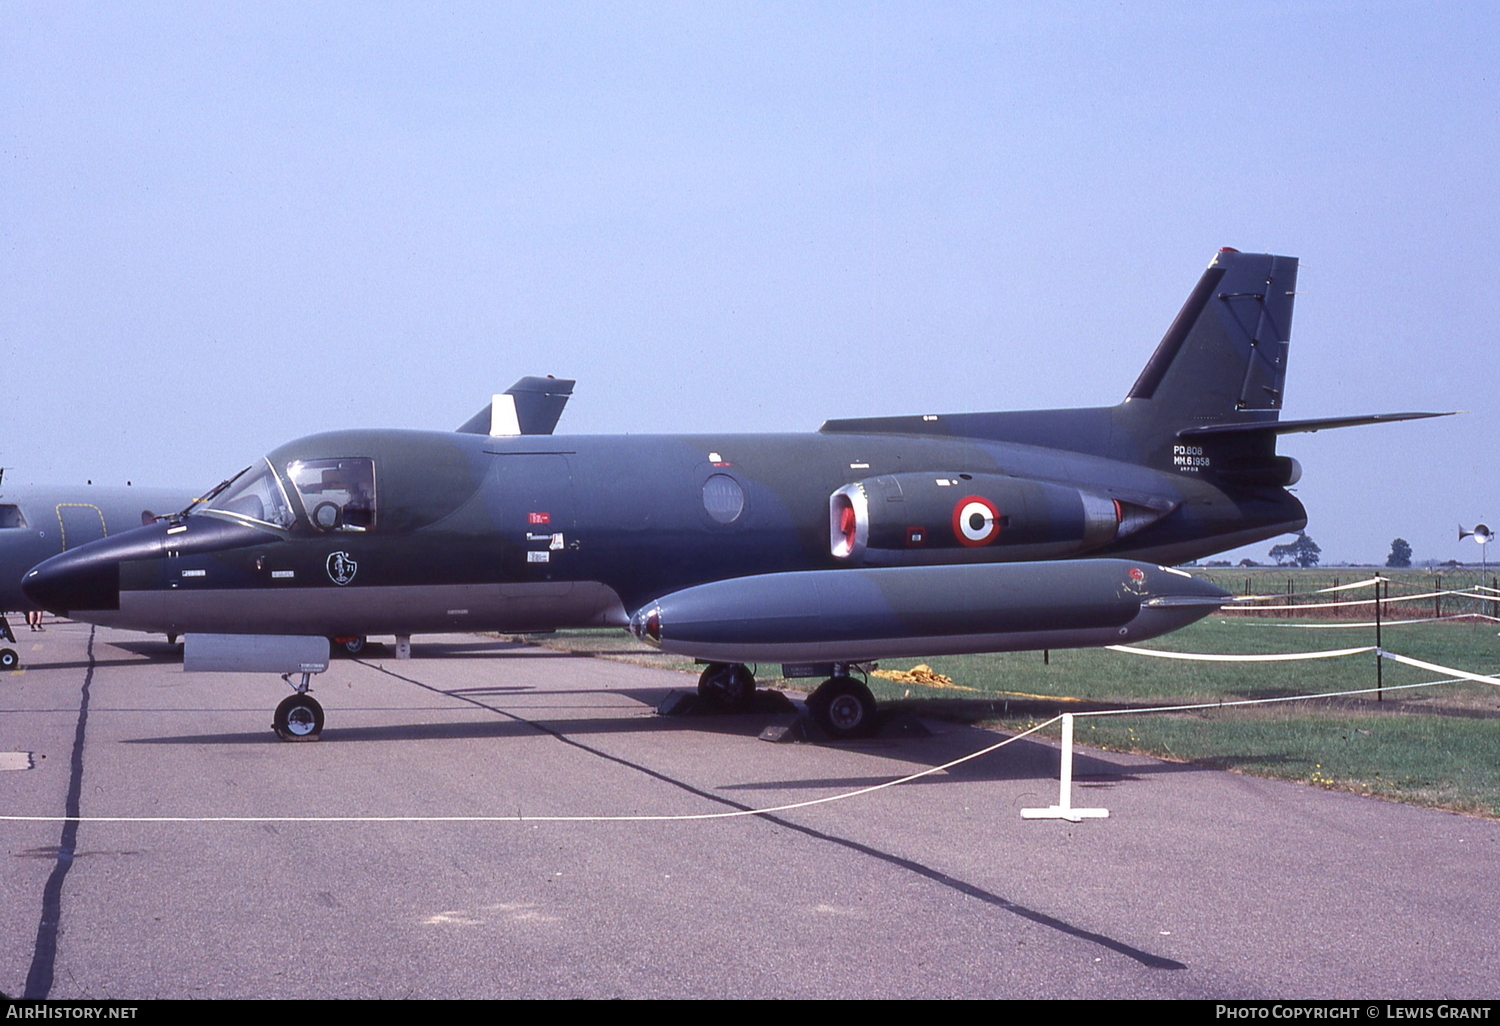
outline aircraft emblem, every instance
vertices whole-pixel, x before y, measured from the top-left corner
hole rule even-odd
[[[960,544],[966,547],[976,547],[988,544],[998,535],[999,515],[994,505],[983,497],[971,495],[959,500],[954,509],[953,518],[954,533]]]
[[[349,584],[354,578],[359,564],[351,558],[349,553],[344,551],[337,551],[330,554],[326,563],[327,574],[336,585],[343,586]]]

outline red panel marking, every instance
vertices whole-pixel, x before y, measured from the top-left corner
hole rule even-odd
[[[528,515],[528,523],[532,525],[545,525],[550,524],[550,512],[530,512]]]

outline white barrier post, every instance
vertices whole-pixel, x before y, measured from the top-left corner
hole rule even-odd
[[[1103,808],[1072,808],[1071,803],[1072,769],[1074,718],[1073,714],[1062,714],[1062,725],[1061,760],[1058,804],[1045,808],[1024,808],[1021,814],[1024,819],[1060,819],[1077,822],[1085,818],[1108,818],[1108,810]]]

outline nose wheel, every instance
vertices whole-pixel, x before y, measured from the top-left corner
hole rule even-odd
[[[698,695],[706,701],[730,710],[749,710],[754,703],[756,684],[754,676],[744,664],[709,663],[700,676],[698,687]]]
[[[272,730],[282,741],[317,741],[324,726],[324,712],[320,704],[308,694],[311,673],[303,673],[300,685],[295,685],[297,693],[283,700],[277,707],[273,716]],[[284,674],[282,678],[290,684],[291,674]]]
[[[320,704],[308,695],[292,695],[278,705],[273,718],[273,729],[279,738],[285,741],[317,741],[324,724],[324,713]]]
[[[15,650],[8,648],[4,648],[0,650],[0,671],[7,671],[17,669],[20,664],[20,659],[18,654]]]

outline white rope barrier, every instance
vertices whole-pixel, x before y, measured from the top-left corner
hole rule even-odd
[[[1326,602],[1285,603],[1274,605],[1225,605],[1222,611],[1227,613],[1274,610],[1299,610],[1322,609],[1380,604],[1388,605],[1418,601],[1447,596],[1482,602],[1500,602],[1500,598],[1476,594],[1471,590],[1441,590],[1409,595],[1387,596],[1380,598]],[[1282,599],[1287,596],[1270,596]]]
[[[1373,578],[1344,585],[1337,585],[1311,591],[1303,594],[1320,594],[1336,592],[1365,587],[1389,580],[1378,576]],[[1285,594],[1275,594],[1237,596],[1237,601],[1258,601],[1286,598]]]
[[[1382,650],[1378,650],[1379,657],[1432,672],[1448,674],[1463,680],[1468,680],[1500,687],[1500,680],[1493,677],[1485,676],[1451,668]]]
[[[1137,715],[1316,700],[1436,686],[1465,680],[1500,687],[1500,675],[1486,676],[1411,658],[1373,646],[1281,654],[1221,654],[1172,652],[1127,646],[1107,646],[1111,651],[1158,658],[1216,662],[1275,662],[1335,658],[1374,651],[1381,658],[1448,676],[1447,680],[1267,698],[1086,711],[1056,716],[970,754],[909,775],[835,795],[769,807],[706,813],[610,815],[523,815],[259,816],[112,816],[0,815],[0,822],[29,823],[132,824],[241,823],[574,823],[707,821],[770,815],[861,797],[942,772],[997,751],[1061,721],[1065,723],[1059,804],[1044,810],[1022,810],[1025,818],[1060,818],[1077,822],[1079,818],[1103,818],[1109,814],[1103,809],[1075,809],[1070,806],[1072,747],[1072,721],[1073,717]]]
[[[1447,616],[1412,619],[1353,622],[1304,623],[1271,623],[1235,621],[1236,626],[1255,628],[1306,629],[1343,629],[1372,628],[1378,626],[1388,627],[1392,626],[1474,619],[1500,623],[1500,617],[1479,613],[1466,613]],[[1230,621],[1219,621],[1224,624]]]
[[[1274,662],[1334,658],[1374,651],[1375,646],[1293,653],[1247,654],[1217,654],[1174,652],[1141,648],[1130,646],[1106,646],[1109,650],[1131,654],[1161,658],[1198,661],[1223,662]]]
[[[993,752],[1040,731],[1062,719],[1055,716],[1004,740],[943,764],[878,784],[831,796],[764,808],[692,814],[584,815],[473,815],[349,816],[60,816],[0,815],[0,822],[28,822],[49,823],[74,822],[91,824],[112,823],[160,824],[165,823],[526,823],[669,822],[718,820],[775,814],[850,799],[880,791],[945,771]]]

